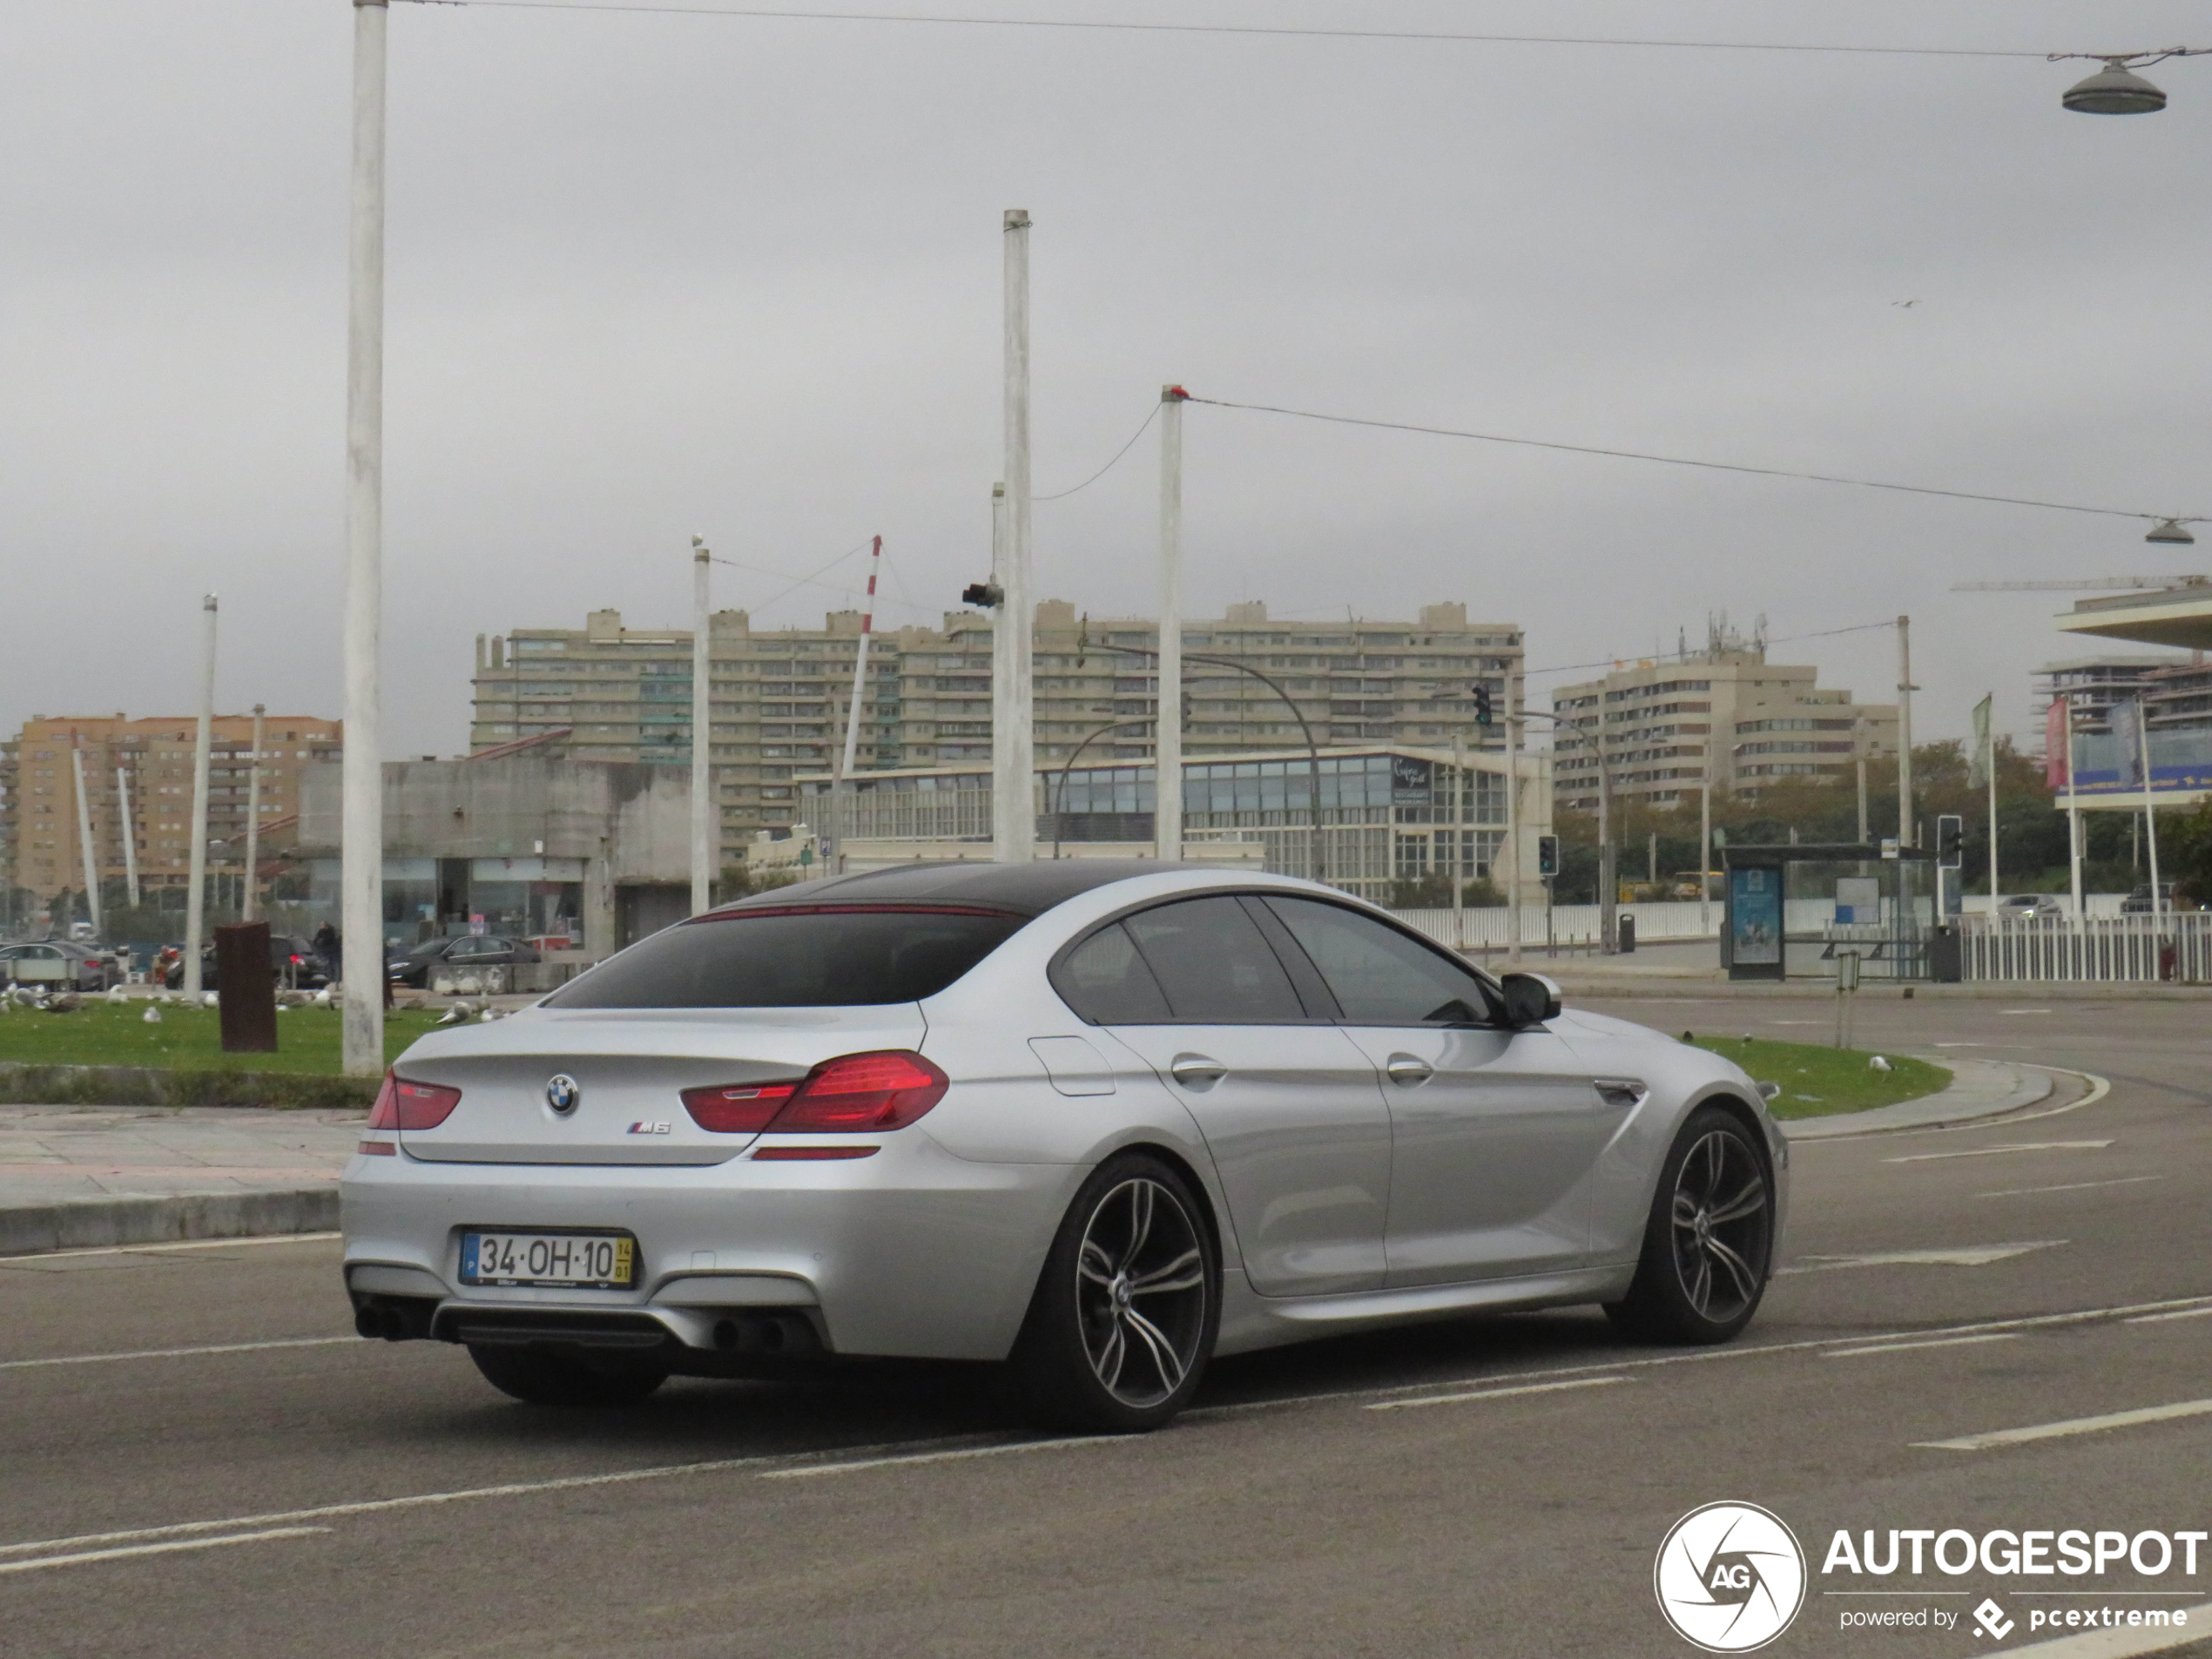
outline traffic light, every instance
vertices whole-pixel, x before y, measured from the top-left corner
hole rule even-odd
[[[1494,705],[1492,694],[1487,685],[1478,684],[1473,687],[1472,693],[1475,725],[1488,727],[1494,724]]]
[[[1938,864],[1940,868],[1959,869],[1962,862],[1963,819],[1959,814],[1939,814],[1938,819]]]
[[[1551,877],[1559,874],[1559,837],[1548,834],[1538,837],[1538,873],[1540,877]]]

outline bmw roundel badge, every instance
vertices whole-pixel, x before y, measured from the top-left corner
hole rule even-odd
[[[565,1116],[573,1112],[581,1100],[581,1087],[573,1077],[565,1074],[556,1074],[546,1084],[544,1096],[548,1106],[556,1114]]]

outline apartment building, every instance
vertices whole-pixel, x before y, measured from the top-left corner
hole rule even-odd
[[[125,881],[131,864],[124,848],[127,833],[142,891],[188,886],[196,725],[194,717],[130,718],[121,713],[108,717],[35,717],[0,748],[0,887],[24,890],[41,901],[84,887],[78,790],[80,768],[96,870],[104,886]],[[301,767],[340,758],[343,724],[306,715],[265,716],[259,812],[264,828],[297,818]],[[253,715],[219,715],[212,723],[208,816],[212,867],[237,867],[242,860],[253,751]]]
[[[1564,810],[1595,812],[1603,778],[1615,803],[1635,799],[1662,809],[1696,799],[1710,761],[1714,789],[1750,798],[1777,782],[1852,772],[1858,759],[1896,753],[1898,720],[1895,705],[1858,705],[1848,690],[1819,688],[1817,668],[1770,664],[1763,644],[1730,637],[1716,640],[1706,651],[1619,664],[1600,679],[1559,687],[1554,692],[1554,805]]]
[[[1185,661],[1186,754],[1238,755],[1318,746],[1415,743],[1432,748],[1495,746],[1499,733],[1476,725],[1472,688],[1480,684],[1501,708],[1507,686],[1521,695],[1522,636],[1516,624],[1468,622],[1463,604],[1426,605],[1414,621],[1289,621],[1270,617],[1263,601],[1231,605],[1224,617],[1184,624],[1185,652],[1224,658],[1257,673]],[[689,631],[628,629],[617,610],[596,610],[582,630],[524,630],[478,642],[471,746],[478,752],[526,742],[578,759],[689,767],[691,755],[692,638]],[[711,617],[711,749],[725,860],[738,858],[759,830],[782,830],[804,816],[795,779],[832,766],[842,746],[862,618],[856,611],[830,613],[822,630],[754,631],[745,611],[721,610]],[[861,772],[988,762],[991,751],[992,619],[984,612],[947,613],[940,628],[905,627],[873,635],[860,711],[856,767]],[[1035,610],[1035,743],[1038,762],[1150,759],[1157,681],[1148,655],[1158,640],[1150,619],[1085,617],[1066,601],[1046,601]]]

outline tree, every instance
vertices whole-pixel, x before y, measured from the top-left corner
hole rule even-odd
[[[2177,818],[2162,813],[2160,827],[2161,879],[2175,881],[2176,902],[2204,907],[2212,906],[2212,798],[2209,798],[2188,815]]]

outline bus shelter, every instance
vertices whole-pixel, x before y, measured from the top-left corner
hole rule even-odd
[[[1939,928],[1937,858],[1934,851],[1883,846],[1847,844],[1730,845],[1722,850],[1725,880],[1722,960],[1731,981],[1836,978],[1841,956],[1856,955],[1858,974],[1865,980],[1922,981],[1936,978],[1946,931]]]

